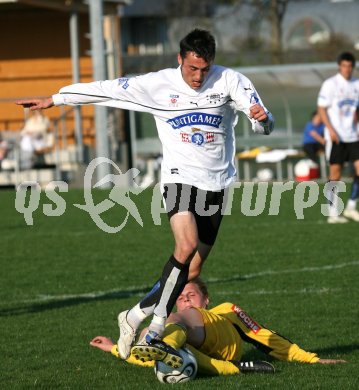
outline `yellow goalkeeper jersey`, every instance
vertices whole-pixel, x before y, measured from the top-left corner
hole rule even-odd
[[[204,344],[198,349],[203,353],[216,359],[227,360],[241,360],[243,348],[243,342],[247,342],[252,344],[263,352],[272,356],[280,360],[313,363],[317,362],[319,359],[315,353],[306,352],[286,338],[273,331],[262,326],[254,319],[250,316],[240,307],[231,303],[224,303],[209,310],[198,308],[202,315],[204,323],[206,336]]]
[[[291,341],[275,332],[262,326],[250,316],[240,306],[230,303],[224,303],[209,310],[200,308],[196,308],[201,314],[203,319],[205,330],[205,340],[201,347],[197,349],[189,345],[186,346],[192,351],[196,358],[198,365],[199,373],[210,375],[230,375],[239,373],[240,369],[229,361],[233,360],[240,361],[243,353],[243,342],[247,342],[253,345],[265,353],[283,361],[294,361],[306,363],[315,363],[320,359],[315,353],[307,352]],[[129,363],[147,367],[154,366],[154,361],[142,362],[136,359],[131,355],[127,360]],[[112,349],[112,354],[119,357],[116,344]]]

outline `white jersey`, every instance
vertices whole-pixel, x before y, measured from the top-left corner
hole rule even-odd
[[[321,107],[327,108],[327,112],[331,123],[339,137],[340,141],[348,143],[359,141],[359,127],[355,120],[355,113],[359,106],[359,79],[352,78],[348,81],[339,73],[334,76],[324,81],[324,82],[319,93],[317,104]],[[326,128],[326,138],[330,139],[329,131]]]
[[[200,89],[194,90],[183,80],[180,68],[163,70],[135,77],[70,85],[61,89],[59,94],[53,95],[54,105],[62,105],[95,104],[151,113],[155,119],[159,137],[162,143],[163,153],[161,172],[161,183],[182,183],[192,185],[204,190],[218,191],[228,186],[235,180],[236,174],[234,159],[236,150],[234,128],[237,122],[237,111],[242,111],[249,117],[250,107],[256,103],[263,104],[250,80],[243,75],[230,69],[213,65]],[[274,122],[271,114],[266,110],[269,119],[264,123],[251,119],[253,131],[267,135],[272,131]]]

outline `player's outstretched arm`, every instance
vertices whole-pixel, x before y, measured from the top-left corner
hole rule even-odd
[[[21,105],[25,108],[30,108],[30,110],[46,109],[51,107],[55,105],[54,104],[52,97],[50,97],[52,96],[40,99],[27,99],[15,101],[15,104],[20,105]]]
[[[97,348],[102,350],[106,352],[111,352],[111,350],[114,344],[114,342],[110,339],[106,337],[102,336],[98,336],[96,337],[90,341],[90,345]]]
[[[101,350],[105,352],[109,352],[117,358],[122,360],[118,352],[117,345],[110,339],[104,336],[97,336],[90,341],[90,345]],[[131,356],[125,361],[131,364],[138,365],[144,367],[153,367],[154,365],[154,361],[143,362],[139,360],[137,360],[133,355],[129,355]]]
[[[338,359],[319,359],[317,363],[326,364],[334,364],[347,363],[347,361]]]

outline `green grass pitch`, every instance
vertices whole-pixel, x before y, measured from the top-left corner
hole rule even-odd
[[[118,335],[116,317],[119,312],[135,304],[158,276],[173,247],[173,241],[166,216],[162,214],[162,225],[153,225],[150,210],[152,191],[148,190],[137,196],[132,196],[145,224],[141,228],[131,216],[123,231],[113,235],[105,233],[96,226],[87,213],[74,207],[73,203],[84,203],[82,190],[73,190],[62,194],[67,204],[65,213],[57,218],[43,215],[42,205],[50,202],[43,194],[37,211],[33,214],[34,226],[27,226],[22,215],[15,210],[15,192],[0,191],[1,211],[1,268],[0,279],[1,389],[160,389],[164,386],[157,381],[152,370],[130,365],[89,346],[90,339],[97,335],[104,335],[116,340]],[[320,204],[325,202],[322,195],[314,206],[304,211],[305,219],[297,220],[293,208],[294,190],[283,194],[279,216],[268,216],[268,205],[261,216],[247,217],[241,211],[241,190],[237,190],[234,198],[232,214],[224,219],[216,245],[204,268],[202,276],[209,284],[212,306],[228,300],[238,303],[260,323],[281,333],[307,350],[318,353],[321,357],[346,359],[349,364],[327,366],[280,362],[272,360],[250,346],[245,349],[245,359],[266,359],[273,362],[277,370],[275,375],[244,375],[210,378],[201,377],[190,383],[179,385],[182,389],[215,389],[232,388],[255,389],[358,389],[359,364],[358,307],[359,297],[359,251],[358,224],[353,222],[343,225],[328,225],[320,211]],[[107,223],[115,226],[122,223],[125,213],[117,204],[103,216]],[[107,197],[108,191],[96,191],[98,201]]]

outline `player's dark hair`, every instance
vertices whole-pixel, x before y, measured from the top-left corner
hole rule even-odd
[[[212,62],[215,57],[216,48],[215,39],[209,31],[200,29],[195,29],[188,34],[180,41],[180,56],[184,59],[188,52],[194,52],[198,56],[202,58],[207,62]]]
[[[316,110],[312,112],[311,115],[311,119],[313,119],[318,113],[318,111]]]
[[[348,61],[352,63],[353,67],[355,67],[356,60],[354,56],[351,52],[343,52],[338,56],[337,61],[337,62],[339,66],[342,61]]]
[[[202,294],[206,297],[208,297],[209,296],[207,287],[205,283],[198,277],[196,277],[188,282],[188,283],[192,283],[196,285],[198,285],[197,286]]]

